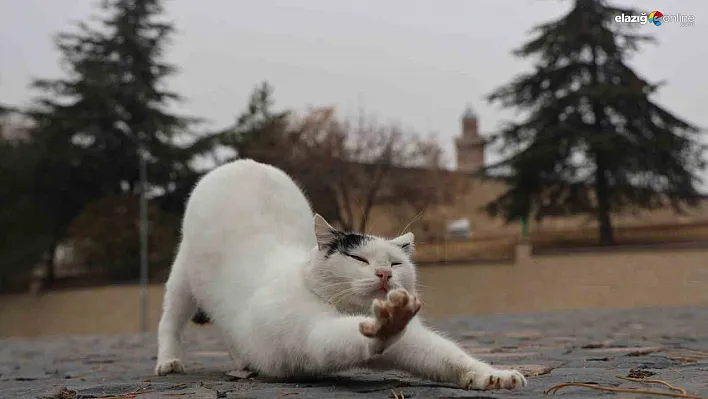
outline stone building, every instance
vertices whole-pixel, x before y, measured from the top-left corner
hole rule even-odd
[[[480,134],[478,127],[478,120],[476,114],[469,105],[461,117],[462,125],[461,135],[455,139],[456,151],[457,170],[464,172],[472,172],[484,165],[484,155],[486,140]]]
[[[481,179],[471,174],[485,163],[485,146],[487,142],[479,130],[479,120],[472,108],[467,107],[460,119],[460,135],[455,139],[456,153],[456,169],[449,172],[460,176],[466,180],[465,190],[459,192],[455,199],[447,203],[431,207],[411,226],[410,230],[425,240],[438,240],[455,234],[454,227],[465,226],[469,231],[466,237],[478,238],[507,236],[517,236],[521,234],[521,227],[519,223],[506,223],[503,219],[489,217],[483,210],[483,206],[494,199],[505,190],[506,185],[503,181],[487,178]],[[616,227],[687,224],[699,221],[708,221],[708,201],[706,201],[688,214],[678,215],[671,209],[643,210],[629,210],[621,214],[613,215],[613,222]],[[417,216],[403,212],[400,207],[378,206],[373,210],[371,218],[372,233],[386,235],[396,234]],[[541,231],[594,230],[597,225],[594,218],[588,214],[568,217],[551,217],[544,219],[541,223],[529,222],[529,231],[533,233]]]

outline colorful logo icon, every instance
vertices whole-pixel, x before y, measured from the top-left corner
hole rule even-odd
[[[661,19],[663,15],[660,11],[656,10],[657,11],[652,11],[649,16],[649,22],[655,24],[653,25],[659,26],[662,24]]]

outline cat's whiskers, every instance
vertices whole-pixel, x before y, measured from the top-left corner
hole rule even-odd
[[[318,287],[319,290],[328,290],[335,287],[350,285],[352,283],[348,281],[344,281],[342,282],[330,283],[330,284],[319,286]]]
[[[329,297],[327,302],[332,305],[336,307],[337,307],[340,302],[344,300],[348,300],[350,298],[354,295],[354,290],[352,289],[347,289],[338,292],[330,296]]]
[[[332,299],[337,297],[343,293],[348,291],[351,290],[351,287],[345,287],[347,288],[336,289],[332,289],[321,292],[322,296],[322,297],[326,302],[330,302]]]
[[[350,288],[352,287],[341,290],[339,290],[328,296],[326,299],[327,302],[332,304],[332,301],[344,295],[351,294],[349,293],[353,292],[353,288]]]
[[[355,281],[348,281],[350,282],[346,282],[347,287],[343,289],[336,290],[332,297],[340,295],[344,293],[348,293],[353,292],[359,288],[355,285]],[[332,288],[342,285],[343,284],[334,284],[333,283]]]
[[[327,302],[339,309],[339,305],[343,302],[363,293],[374,293],[378,285],[378,280],[366,278],[367,279],[361,279],[348,282],[351,286],[332,295],[328,298]]]
[[[366,278],[368,279],[363,279],[357,280],[352,283],[352,286],[358,288],[362,291],[366,291],[370,290],[375,291],[380,285],[379,280],[377,279],[370,279]]]
[[[418,283],[415,283],[415,287],[418,288],[430,288],[429,286]]]
[[[399,235],[401,235],[422,216],[425,210],[426,209],[422,209],[418,214],[414,216],[411,220],[398,234]]]
[[[338,292],[327,299],[327,302],[336,308],[337,308],[339,304],[342,300],[350,298],[355,292],[355,290],[353,287]]]
[[[338,309],[340,309],[339,306],[341,302],[349,299],[352,295],[350,292],[348,295],[344,295],[339,297],[336,302],[333,303],[333,306]]]

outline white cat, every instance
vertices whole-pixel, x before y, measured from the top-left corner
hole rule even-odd
[[[416,314],[422,305],[416,297],[416,271],[410,259],[414,249],[413,234],[409,233],[390,240],[372,236],[337,231],[318,215],[313,216],[308,200],[289,176],[277,168],[250,160],[240,160],[216,168],[201,179],[188,201],[183,222],[182,240],[166,286],[163,314],[158,329],[159,350],[155,373],[159,375],[185,371],[181,362],[180,335],[187,322],[199,307],[204,309],[226,340],[232,358],[239,368],[251,370],[263,376],[278,377],[314,376],[355,368],[403,370],[419,377],[458,385],[466,389],[511,389],[527,385],[524,376],[516,370],[499,370],[468,355],[454,343],[425,327]]]

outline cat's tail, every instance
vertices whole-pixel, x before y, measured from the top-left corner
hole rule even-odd
[[[205,311],[200,308],[198,308],[196,313],[195,314],[192,319],[192,322],[199,325],[203,325],[211,323],[211,320],[209,316]]]

